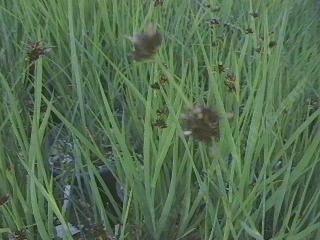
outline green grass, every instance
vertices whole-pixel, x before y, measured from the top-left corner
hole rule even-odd
[[[0,0],[0,97],[0,199],[9,194],[9,200],[0,206],[0,239],[6,239],[14,233],[26,230],[29,239],[54,239],[55,226],[88,222],[92,225],[103,226],[110,236],[117,232],[117,239],[275,239],[302,240],[320,238],[320,189],[319,185],[320,155],[320,89],[319,26],[320,12],[313,0],[254,1],[250,0],[233,1],[229,0],[204,2],[191,0],[183,1],[165,0],[163,6],[154,7],[153,1],[70,0],[60,1],[14,1]],[[191,106],[205,105],[217,109],[221,115],[219,141],[206,144],[184,136],[181,117]],[[150,22],[157,23],[165,38],[161,48],[152,61],[134,62],[128,57],[133,47],[127,37],[142,31]],[[70,153],[76,160],[71,169],[65,170],[71,177],[58,179],[51,175],[49,162],[51,143],[56,136],[51,134],[59,128],[72,146]],[[117,205],[110,190],[99,175],[97,165],[108,165],[126,191],[123,207]],[[84,175],[85,182],[80,189],[74,217],[63,209],[61,182],[80,184],[79,175]],[[34,73],[27,59],[27,45],[41,40],[45,46],[52,47],[50,53],[35,62]],[[165,120],[168,127],[163,129],[152,126],[159,117],[157,111],[167,107],[169,113]],[[235,76],[234,90],[229,90],[225,83],[228,74]],[[169,81],[158,90],[150,87],[164,76]],[[223,22],[218,26],[209,27],[208,20],[216,18]],[[105,203],[107,198],[113,206],[113,214]],[[223,64],[226,72],[219,73],[218,64]],[[66,232],[66,239],[73,239],[71,232]],[[235,115],[231,119],[226,116],[231,112]],[[250,16],[254,12],[260,15],[256,18]],[[244,33],[250,27],[254,33]],[[80,205],[81,198],[87,205]]]

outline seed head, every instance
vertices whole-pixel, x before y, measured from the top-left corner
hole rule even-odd
[[[151,24],[150,24],[146,33],[137,34],[130,38],[134,45],[135,50],[134,51],[132,55],[133,55],[133,59],[137,61],[140,61],[151,58],[157,51],[160,46],[162,42],[162,37],[161,33],[157,30],[155,25]]]
[[[184,134],[187,135],[191,135],[195,138],[201,141],[208,143],[213,139],[218,139],[219,137],[219,121],[220,117],[218,113],[214,110],[207,107],[196,107],[186,114],[183,117],[185,128]]]
[[[39,59],[41,57],[48,55],[48,53],[53,49],[50,47],[46,47],[41,41],[37,41],[39,42],[31,43],[29,44],[27,48],[27,57],[30,63],[32,63]]]

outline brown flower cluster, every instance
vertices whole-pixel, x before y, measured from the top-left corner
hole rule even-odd
[[[39,42],[31,43],[29,44],[27,48],[27,57],[29,62],[32,63],[39,59],[41,57],[45,56],[50,52],[52,48],[44,46],[44,45],[41,41],[37,41]]]
[[[143,33],[137,34],[130,38],[130,39],[133,43],[135,49],[132,55],[134,60],[139,61],[145,60],[150,58],[156,53],[162,42],[162,37],[161,33],[157,30],[155,25],[151,24],[150,24],[146,33]]]
[[[184,133],[186,136],[191,135],[196,139],[208,143],[213,140],[217,140],[219,137],[219,121],[220,117],[217,111],[214,110],[207,107],[196,107],[186,114],[183,118],[185,125],[185,129]]]

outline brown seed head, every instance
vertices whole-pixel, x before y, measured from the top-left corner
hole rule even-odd
[[[27,240],[28,238],[27,230],[23,229],[22,230],[18,230],[14,232],[11,234],[10,235],[9,239],[12,240]]]
[[[133,56],[134,60],[139,61],[141,61],[150,58],[156,53],[162,42],[162,36],[160,32],[156,30],[156,26],[152,24],[150,24],[147,32],[145,33],[137,34],[133,36],[133,37],[129,39],[133,42],[135,50],[134,49]]]
[[[257,12],[251,12],[250,15],[254,18],[258,18],[259,17],[259,13]]]
[[[52,49],[52,48],[44,46],[44,45],[41,41],[37,41],[39,42],[31,43],[29,44],[27,48],[27,57],[29,61],[29,62],[33,62],[37,60],[41,57],[48,55],[48,54]]]
[[[216,18],[213,18],[208,21],[208,22],[211,27],[218,26],[221,24],[221,20]]]
[[[185,135],[193,135],[193,137],[201,141],[208,143],[213,139],[218,139],[219,137],[219,121],[220,117],[218,113],[214,110],[207,107],[196,107],[184,116],[183,118],[185,126]]]
[[[10,198],[9,194],[7,194],[5,195],[0,197],[0,207],[8,202]]]
[[[163,6],[164,2],[164,0],[155,0],[154,2],[154,6],[157,7],[159,6]]]

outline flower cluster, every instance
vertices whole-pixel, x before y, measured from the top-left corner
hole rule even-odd
[[[194,138],[207,143],[214,139],[218,139],[219,137],[219,121],[220,117],[218,113],[214,110],[207,107],[196,107],[186,114],[183,117],[185,125],[185,129],[184,134],[188,136],[188,135],[192,135]]]

